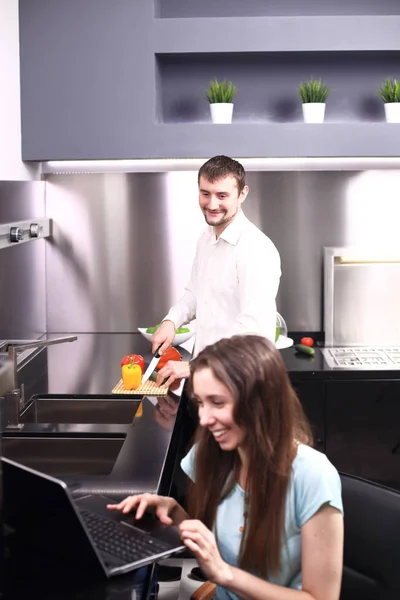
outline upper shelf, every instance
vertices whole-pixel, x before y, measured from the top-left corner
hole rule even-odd
[[[319,15],[333,16],[338,15],[381,15],[400,14],[400,6],[397,0],[346,0],[289,0],[200,0],[154,0],[155,16],[162,19],[175,18],[196,18],[219,17],[223,18],[236,17],[290,16]]]
[[[287,52],[310,51],[314,52],[335,51],[375,51],[400,50],[400,15],[342,16],[272,17],[210,18],[197,19],[193,18],[157,19],[153,20],[153,47],[156,54],[168,53],[273,52]]]
[[[107,154],[103,153],[96,143],[82,145],[73,153],[67,153],[58,147],[52,154],[52,159],[62,161],[78,160],[163,159],[199,158],[204,161],[208,157],[219,154],[224,154],[242,158],[343,157],[399,157],[400,124],[374,123],[326,123],[320,124],[288,123],[234,123],[223,125],[207,123],[153,124],[147,131],[147,135],[139,138],[134,136],[121,140],[117,146],[107,147]],[[35,156],[28,156],[26,160],[41,160]],[[303,168],[307,168],[307,163],[300,163]],[[71,166],[66,169],[71,171]],[[72,169],[75,173],[75,165]],[[168,166],[168,170],[174,167]]]
[[[235,101],[233,121],[251,123],[295,123],[303,120],[298,87],[299,83],[311,76],[322,77],[332,91],[327,101],[326,121],[337,123],[379,123],[385,120],[384,105],[378,93],[383,79],[397,75],[400,55],[399,51],[381,52],[318,52],[279,52],[191,54],[157,54],[157,119],[163,123],[210,123],[210,111],[205,92],[212,77],[231,79],[239,88]]]
[[[146,156],[148,158],[167,158],[172,156],[176,158],[203,157],[220,154],[244,157],[353,157],[391,157],[399,155],[400,124],[374,123],[326,123],[321,124],[287,123],[274,124],[250,123],[234,123],[227,125],[201,124],[161,124],[155,126],[154,136],[157,142]]]

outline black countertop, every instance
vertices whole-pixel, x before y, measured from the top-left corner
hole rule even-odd
[[[109,394],[114,386],[121,379],[121,361],[124,355],[135,353],[143,356],[147,365],[151,358],[151,344],[139,333],[100,333],[96,334],[82,333],[55,333],[46,335],[47,339],[70,335],[76,335],[78,339],[74,342],[56,345],[47,347],[48,361],[49,393],[76,394]],[[183,360],[189,360],[190,354],[183,349],[179,347]]]
[[[282,356],[287,370],[293,379],[302,380],[343,380],[366,379],[399,379],[399,370],[391,369],[378,369],[334,368],[330,367],[324,358],[321,348],[315,347],[315,354],[311,356],[296,352],[297,351],[292,347],[281,351]]]
[[[54,424],[44,423],[26,424],[21,432],[6,432],[3,437],[30,437],[39,436],[68,438],[72,437],[121,439],[122,446],[110,473],[106,475],[80,473],[63,476],[71,489],[104,493],[117,499],[142,491],[168,493],[170,472],[176,445],[176,438],[179,434],[180,406],[180,388],[164,397],[152,397],[152,402],[144,396],[141,408],[129,424]],[[102,399],[109,394],[111,402],[131,400],[137,398],[138,404],[142,396],[124,396],[110,395],[112,389],[121,377],[120,361],[124,355],[133,353],[142,354],[147,364],[151,358],[151,345],[139,334],[78,334],[78,341],[47,347],[48,394],[41,396],[62,397],[76,397],[78,401],[89,395],[91,399]],[[183,358],[188,359],[190,354],[180,349]]]
[[[78,335],[78,340],[72,343],[62,344],[48,347],[48,390],[50,394],[108,394],[120,377],[120,361],[125,354],[134,353],[142,354],[147,362],[151,357],[151,348],[149,342],[139,333],[115,333],[93,334],[67,332],[45,335],[49,339],[66,335]],[[293,347],[281,351],[288,372],[302,378],[323,379],[367,379],[398,378],[400,371],[389,369],[343,369],[330,367],[324,358],[320,347],[315,346],[315,355],[311,357],[297,352]],[[189,359],[189,353],[179,347],[185,361]],[[297,339],[301,334],[292,336]]]
[[[34,424],[25,426],[21,433],[10,433],[4,434],[31,437],[35,435],[60,436],[118,436],[124,438],[123,444],[110,474],[106,476],[70,476],[64,478],[77,496],[86,491],[99,491],[117,499],[131,493],[146,490],[168,495],[180,436],[181,420],[184,404],[181,400],[181,389],[170,393],[165,397],[153,398],[154,404],[147,398],[143,398],[141,415],[135,415],[132,423],[124,425],[107,424],[79,425]],[[48,346],[47,351],[48,396],[63,395],[83,398],[89,394],[94,398],[109,395],[121,376],[120,362],[124,355],[133,353],[142,354],[147,364],[151,357],[151,345],[139,334],[78,334],[78,340],[72,343]],[[59,565],[59,573],[52,567],[46,571],[47,575],[43,577],[43,569],[33,570],[28,574],[29,556],[24,566],[24,557],[19,557],[17,567],[13,569],[9,566],[9,590],[6,597],[19,598],[26,597],[27,591],[35,590],[35,596],[57,600],[69,598],[78,600],[127,600],[135,597],[139,600],[145,599],[152,568],[148,568],[109,580],[84,580],[81,574],[73,573],[70,569]],[[189,354],[180,348],[183,359],[189,359]],[[52,334],[49,338],[71,334]],[[118,396],[111,396],[111,400],[117,401]],[[25,583],[20,579],[23,572]]]

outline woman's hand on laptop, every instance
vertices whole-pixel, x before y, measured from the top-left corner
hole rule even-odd
[[[161,523],[168,525],[178,525],[183,521],[189,517],[182,507],[178,504],[176,500],[170,497],[161,496],[154,494],[146,493],[138,495],[129,496],[117,504],[110,504],[106,507],[111,510],[118,510],[125,514],[136,509],[135,519],[141,519],[148,507],[154,507],[157,516]]]

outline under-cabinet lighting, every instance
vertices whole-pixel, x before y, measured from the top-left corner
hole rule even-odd
[[[400,256],[375,256],[341,256],[336,258],[334,262],[338,262],[341,264],[371,264],[394,263],[400,263]]]
[[[49,161],[41,163],[41,171],[43,175],[50,174],[81,174],[112,173],[151,172],[187,171],[197,171],[200,167],[209,157],[202,158],[170,159],[101,160],[83,160]],[[400,158],[396,157],[335,157],[331,158],[323,157],[253,158],[239,158],[238,159],[247,171],[291,171],[295,170],[322,171],[330,170],[335,171],[361,171],[375,169],[400,169]]]

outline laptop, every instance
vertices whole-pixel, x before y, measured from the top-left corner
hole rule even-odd
[[[108,577],[125,573],[176,554],[185,549],[176,527],[162,525],[155,514],[146,513],[141,520],[136,521],[133,513],[124,516],[118,511],[110,511],[105,506],[116,501],[101,495],[88,494],[80,498],[73,498],[64,481],[35,470],[1,456],[3,475],[4,523],[21,538],[24,544],[70,561],[100,570]]]

